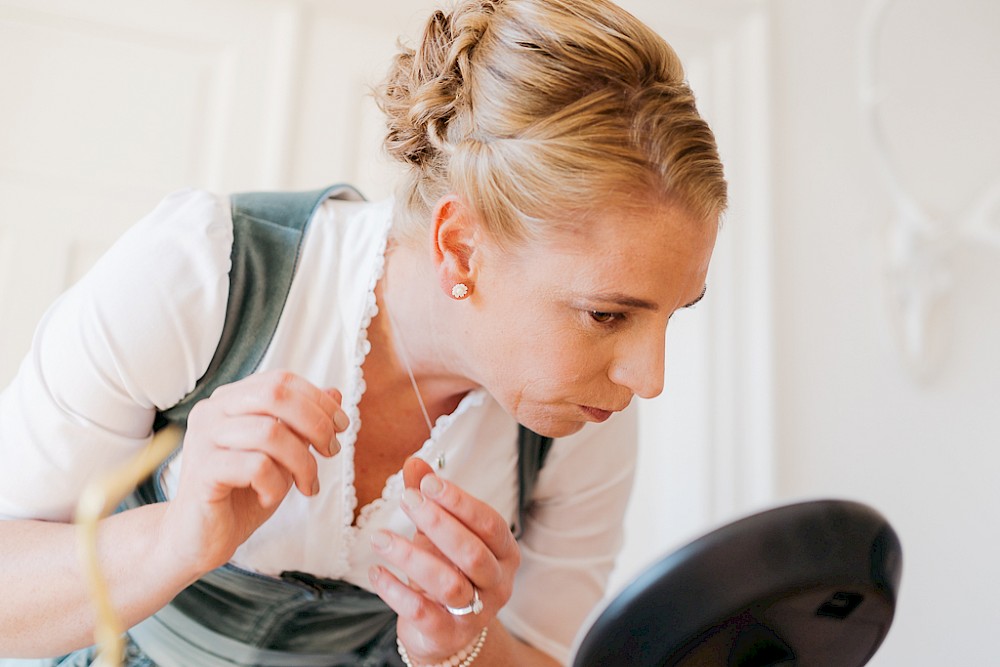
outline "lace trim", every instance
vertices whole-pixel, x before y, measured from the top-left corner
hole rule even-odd
[[[447,453],[447,449],[440,446],[439,441],[441,436],[451,425],[455,420],[470,409],[482,405],[486,395],[485,389],[477,388],[465,395],[452,413],[440,416],[435,423],[428,438],[414,455],[426,461],[433,467],[439,455]],[[372,516],[380,512],[390,501],[394,503],[400,498],[403,490],[403,476],[401,470],[390,476],[387,480],[380,497],[375,499],[361,509],[356,524],[356,532],[361,533]]]
[[[371,350],[371,345],[368,339],[368,328],[379,310],[377,304],[375,292],[377,286],[384,274],[386,253],[391,222],[391,207],[388,222],[384,223],[378,252],[371,275],[363,308],[363,315],[360,323],[352,369],[351,382],[352,392],[350,396],[346,396],[343,405],[351,423],[341,439],[341,450],[343,489],[343,505],[342,524],[344,528],[342,546],[337,558],[336,570],[343,576],[349,572],[349,556],[353,546],[356,533],[352,528],[354,521],[354,514],[358,501],[354,483],[355,479],[354,455],[357,436],[361,426],[359,405],[366,389],[363,370],[364,361]]]
[[[372,347],[368,338],[368,328],[379,311],[375,293],[378,283],[384,277],[386,253],[391,225],[386,223],[369,284],[358,334],[351,378],[352,394],[345,397],[344,406],[351,423],[341,439],[343,467],[343,507],[342,524],[344,528],[342,549],[337,558],[337,569],[343,577],[350,571],[350,557],[357,539],[364,530],[371,517],[383,510],[388,502],[398,500],[403,490],[402,470],[398,471],[388,478],[379,497],[362,507],[355,522],[354,515],[358,502],[355,484],[355,445],[361,425],[359,405],[367,387],[364,377],[363,364]],[[430,435],[416,455],[433,465],[439,455],[446,452],[437,444],[441,434],[445,432],[456,419],[471,408],[483,404],[487,394],[484,389],[478,388],[466,394],[452,413],[440,416],[432,427]]]

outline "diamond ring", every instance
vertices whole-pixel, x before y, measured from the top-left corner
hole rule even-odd
[[[457,608],[445,605],[445,609],[454,616],[464,616],[470,614],[478,615],[482,612],[484,605],[480,597],[478,589],[473,585],[473,599],[467,606]]]

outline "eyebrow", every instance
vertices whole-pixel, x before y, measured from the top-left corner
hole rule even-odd
[[[618,292],[596,294],[592,298],[593,301],[601,303],[612,303],[616,305],[628,308],[643,310],[657,311],[658,307],[655,303]]]
[[[594,299],[597,301],[611,303],[625,307],[642,310],[656,311],[659,310],[657,304],[646,300],[634,297],[618,292],[612,292],[595,295]],[[681,308],[688,308],[692,307],[704,298],[707,291],[707,285],[705,285],[697,298]]]

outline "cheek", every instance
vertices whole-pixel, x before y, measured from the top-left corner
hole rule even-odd
[[[566,327],[534,327],[508,336],[506,342],[498,344],[493,350],[497,367],[502,369],[506,382],[520,385],[523,394],[539,400],[560,398],[577,394],[582,390],[591,386],[604,374],[607,366],[604,351],[588,337]]]
[[[520,285],[519,290],[493,289],[484,295],[483,307],[476,315],[477,334],[474,339],[481,370],[493,386],[488,388],[507,397],[516,396],[541,401],[566,397],[594,384],[595,378],[605,372],[607,354],[601,339],[587,334],[577,312],[570,312],[529,275],[524,275],[521,280],[491,281],[491,285]]]
[[[604,361],[604,354],[599,346],[590,344],[585,341],[566,337],[553,343],[549,352],[542,362],[552,380],[565,384],[570,383],[582,385],[591,384],[596,376],[602,374],[607,365]]]

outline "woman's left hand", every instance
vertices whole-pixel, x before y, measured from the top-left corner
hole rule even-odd
[[[412,457],[404,467],[403,507],[416,526],[417,532],[412,541],[385,530],[372,537],[372,547],[384,560],[406,575],[406,585],[384,567],[374,565],[368,572],[375,591],[398,614],[397,635],[409,652],[420,664],[437,663],[454,655],[470,644],[511,597],[515,573],[520,563],[519,548],[507,522],[496,510],[454,485],[436,476],[426,462]],[[472,604],[475,586],[483,606],[479,614],[453,615],[445,607],[462,608]]]

